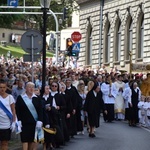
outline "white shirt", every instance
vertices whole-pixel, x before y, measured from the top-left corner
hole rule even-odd
[[[49,94],[47,95],[43,95],[43,97],[45,100],[46,102],[49,96]]]
[[[11,121],[10,120],[4,111],[0,108],[0,129],[9,129],[11,124]],[[14,103],[15,103],[15,101],[12,95],[9,95],[5,98],[4,98],[0,96],[0,100],[8,110],[12,113],[10,105]]]
[[[93,89],[94,96],[95,96],[96,98],[97,94]]]
[[[103,94],[103,99],[105,104],[114,104],[115,103],[115,99],[117,91],[113,83],[112,83],[111,87],[110,84],[103,83],[101,86],[101,90]],[[108,95],[113,95],[111,97]]]
[[[54,97],[52,101],[52,106],[56,108],[57,107],[56,102]],[[57,92],[52,92],[51,90],[51,96],[55,96],[55,94],[59,93],[56,91]]]

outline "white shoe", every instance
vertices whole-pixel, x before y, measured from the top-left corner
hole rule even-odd
[[[82,131],[81,134],[84,135],[84,131]]]
[[[77,132],[77,135],[80,135],[81,133],[82,132]]]

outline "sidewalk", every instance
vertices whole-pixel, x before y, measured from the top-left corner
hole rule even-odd
[[[20,135],[16,135],[14,132],[12,135],[11,141],[10,139],[8,149],[11,150],[21,150],[22,149],[22,145],[20,139]]]
[[[9,144],[8,149],[11,150],[21,150],[22,148],[22,147],[21,143],[19,139],[13,139],[9,141]]]
[[[20,135],[18,135],[12,134],[12,137],[10,141],[9,142],[8,150],[22,150],[22,144],[20,139]],[[41,150],[43,147],[43,145],[42,144],[38,144],[38,146],[37,150]]]

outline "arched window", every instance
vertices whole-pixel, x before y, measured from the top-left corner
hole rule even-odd
[[[137,31],[138,29],[137,35],[138,33],[137,38],[138,38],[137,41],[137,58],[142,58],[143,56],[143,50],[144,36],[144,14],[142,13],[139,18],[138,21],[139,19],[137,26]]]
[[[133,21],[131,17],[132,16],[130,16],[127,23],[126,32],[126,60],[129,60],[129,52],[132,51],[132,40],[133,36],[132,38],[133,30]]]
[[[91,24],[89,24],[87,29],[86,40],[86,65],[92,65],[92,28]]]
[[[132,41],[133,27],[133,22],[131,18],[129,29],[128,33],[129,31],[129,36],[128,41],[129,39],[128,43],[129,43],[128,47],[129,51],[132,51]]]
[[[109,22],[107,27],[106,34],[106,39],[105,46],[106,44],[105,49],[105,63],[109,62],[110,56],[110,24]]]
[[[119,61],[120,59],[121,45],[121,23],[119,18],[117,22],[116,21],[115,30],[114,45],[114,61]]]
[[[118,30],[117,39],[117,61],[121,60],[120,59],[121,45],[121,22],[119,22]]]

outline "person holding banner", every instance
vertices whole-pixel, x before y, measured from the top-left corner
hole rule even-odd
[[[149,89],[150,85],[150,73],[147,73],[147,76],[145,80],[142,81],[144,82],[142,82],[140,87],[142,94],[143,95],[147,97],[150,96],[150,87]]]
[[[8,150],[8,141],[10,140],[11,136],[11,131],[14,132],[16,127],[15,125],[16,123],[16,118],[15,107],[15,103],[14,103],[15,101],[12,95],[6,93],[7,85],[5,81],[1,80],[0,83],[0,143],[1,141],[0,145],[0,149],[4,150]]]
[[[22,127],[21,138],[22,146],[23,146],[22,150],[36,150],[37,148],[37,142],[44,142],[44,133],[42,128],[43,122],[43,117],[42,102],[39,96],[38,96],[34,94],[34,90],[35,84],[32,82],[28,82],[25,87],[26,91],[25,93],[18,96],[16,104],[16,112],[18,119],[18,123],[19,121]]]

